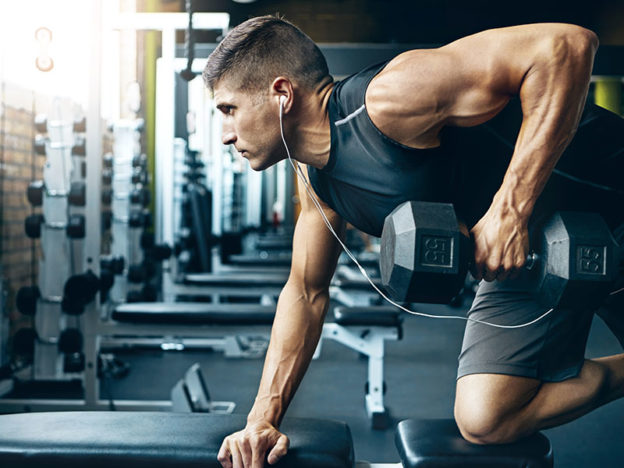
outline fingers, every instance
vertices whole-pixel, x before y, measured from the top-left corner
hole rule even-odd
[[[223,468],[233,468],[230,449],[229,448],[229,443],[227,437],[222,444],[218,453],[217,459]]]
[[[245,468],[245,466],[250,466],[243,463],[243,457],[241,453],[240,447],[236,441],[230,445],[230,448],[233,468]]]
[[[272,465],[278,462],[281,458],[285,456],[288,450],[289,444],[289,440],[286,436],[282,434],[279,438],[277,442],[270,452],[267,458],[268,463]]]
[[[269,464],[276,464],[286,453],[289,446],[289,440],[285,435],[281,434],[273,428],[272,431],[259,432],[255,433],[242,431],[226,437],[218,453],[217,458],[223,468],[263,468],[265,465],[265,458],[267,453],[267,449],[271,448],[268,458]]]

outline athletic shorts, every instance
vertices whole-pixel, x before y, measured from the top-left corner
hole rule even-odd
[[[461,352],[459,357],[458,378],[469,374],[484,373],[513,375],[537,379],[546,382],[555,382],[577,377],[584,363],[586,344],[594,313],[602,318],[624,348],[624,292],[610,297],[600,309],[580,311],[557,307],[546,317],[534,324],[518,329],[502,329],[471,321],[467,322]],[[505,325],[517,325],[536,319],[548,310],[534,299],[529,291],[527,278],[520,278],[501,282],[481,282],[468,316],[474,319]],[[624,275],[621,270],[614,290],[624,287]],[[615,231],[620,234],[623,227]],[[620,241],[624,236],[618,235]]]

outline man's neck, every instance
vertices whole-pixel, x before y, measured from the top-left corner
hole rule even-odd
[[[334,83],[328,81],[315,92],[304,95],[293,121],[292,120],[290,126],[286,115],[283,123],[287,129],[286,138],[289,145],[292,157],[301,163],[320,169],[326,165],[329,159],[331,144],[331,137],[328,107],[329,100]]]

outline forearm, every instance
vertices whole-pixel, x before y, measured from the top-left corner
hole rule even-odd
[[[321,335],[324,317],[329,304],[329,296],[327,290],[312,294],[306,294],[294,285],[287,284],[280,295],[260,385],[253,407],[248,416],[248,421],[264,420],[278,427],[309,365]]]
[[[526,222],[532,213],[533,208],[561,155],[575,133],[586,99],[597,41],[591,32],[584,30],[575,34],[553,37],[544,48],[541,54],[526,74],[519,91],[523,113],[523,121],[512,158],[500,189],[494,198],[493,205],[504,213]]]

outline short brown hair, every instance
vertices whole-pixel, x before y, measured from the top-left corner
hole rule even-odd
[[[330,76],[325,58],[314,42],[298,28],[289,22],[276,16],[269,15],[252,18],[242,23],[230,31],[209,57],[203,72],[203,78],[206,86],[212,91],[219,80],[227,75],[238,89],[256,91],[268,85],[276,76],[285,76],[301,86],[312,89]]]

